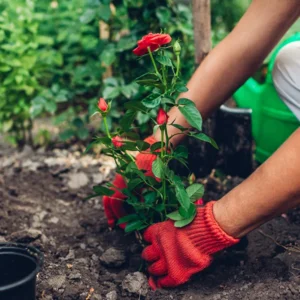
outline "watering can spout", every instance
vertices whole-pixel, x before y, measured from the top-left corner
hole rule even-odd
[[[244,85],[239,88],[233,96],[233,97],[236,102],[238,107],[243,108],[249,108],[253,111],[255,111],[258,107],[259,98],[261,94],[262,88],[263,90],[263,85],[259,84],[255,79],[251,78],[249,78],[245,83]]]

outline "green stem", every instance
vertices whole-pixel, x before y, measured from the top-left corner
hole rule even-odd
[[[177,55],[177,68],[175,76],[178,77],[179,76],[180,66],[180,55]]]
[[[161,158],[164,164],[164,160],[163,160],[165,152],[166,149],[163,148],[167,146],[165,145],[164,147],[164,133],[166,130],[165,125],[161,126]],[[163,189],[163,202],[165,211],[165,215],[167,213],[166,210],[166,180],[165,175],[162,179]]]
[[[160,154],[162,160],[164,156],[164,131],[165,131],[163,127],[161,126],[160,130],[161,128],[161,156]]]
[[[125,151],[121,150],[120,149],[121,153],[119,156],[120,158],[124,158],[122,157],[126,156],[131,160],[134,162],[135,162],[135,160],[133,156]],[[113,153],[113,157],[115,157],[114,151]]]
[[[103,121],[105,126],[106,132],[108,137],[111,138],[111,137],[108,127],[106,116],[103,116]]]
[[[127,153],[126,153],[133,162],[135,162],[135,160],[132,155],[131,155]]]
[[[163,81],[164,89],[165,87],[164,93],[166,93],[168,88],[167,83],[166,72],[166,68],[163,64],[162,69],[162,73]],[[162,55],[164,56],[164,51],[162,51]]]
[[[171,146],[170,148],[169,146],[169,140],[167,128],[163,131],[165,132],[166,144],[165,142],[166,146],[166,151],[168,151],[169,147],[172,152]]]
[[[161,77],[159,72],[157,68],[157,65],[156,64],[152,53],[150,47],[146,48],[148,49],[148,52],[150,57],[156,73],[158,76],[159,77]]]
[[[166,69],[163,65],[162,72],[163,80],[163,84],[165,88],[164,92],[166,93],[168,88],[167,86],[166,73]]]
[[[180,68],[180,55],[176,55],[177,62],[176,65],[176,74],[175,72],[174,76],[172,80],[172,87],[174,87],[176,83],[179,76]],[[174,73],[174,70],[173,71]]]

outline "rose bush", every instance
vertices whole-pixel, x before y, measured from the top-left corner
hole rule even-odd
[[[87,151],[94,144],[101,144],[105,145],[104,153],[114,158],[116,165],[117,179],[111,184],[107,184],[94,187],[94,194],[90,197],[104,196],[104,204],[109,223],[113,225],[115,219],[119,219],[117,224],[122,224],[126,232],[141,230],[155,223],[169,219],[173,220],[176,227],[182,227],[192,222],[196,214],[196,205],[202,205],[201,198],[204,192],[204,186],[191,180],[191,176],[184,178],[178,177],[170,167],[170,162],[175,160],[187,167],[188,149],[184,146],[173,147],[170,141],[173,136],[168,136],[167,126],[172,126],[178,129],[179,134],[185,134],[211,144],[217,148],[215,141],[201,132],[202,128],[202,118],[193,101],[189,99],[178,97],[180,93],[188,90],[185,84],[181,79],[180,68],[180,61],[181,47],[178,41],[171,45],[171,37],[166,34],[155,34],[151,33],[142,38],[138,43],[138,47],[132,51],[138,56],[144,55],[150,58],[154,69],[136,79],[137,83],[145,87],[149,92],[148,96],[141,100],[131,100],[124,104],[126,109],[120,123],[120,128],[113,132],[109,131],[106,119],[110,112],[111,102],[107,103],[102,97],[99,101],[98,106],[106,131],[106,136],[97,138],[88,146]],[[151,119],[154,125],[154,131],[159,129],[161,133],[161,140],[157,141],[152,137],[141,141],[138,128],[133,125],[137,114],[154,115]],[[167,111],[173,107],[177,107],[191,126],[186,128],[178,124],[168,116]],[[132,156],[131,151],[138,151],[136,158]]]

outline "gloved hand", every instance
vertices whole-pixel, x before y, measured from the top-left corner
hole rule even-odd
[[[217,223],[213,214],[213,206],[215,202],[210,202],[205,206],[197,209],[197,214],[193,222],[185,227],[181,228],[174,227],[174,223],[170,220],[150,226],[144,233],[144,240],[151,244],[142,251],[142,256],[147,262],[151,264],[148,269],[150,275],[149,284],[152,289],[167,287],[174,287],[184,283],[194,274],[199,272],[209,266],[213,259],[212,255],[217,252],[225,248],[233,245],[239,242],[239,239],[235,239],[224,232]]]
[[[126,182],[120,174],[116,174],[115,180],[112,182],[115,188],[111,188],[116,192],[111,196],[104,196],[103,199],[104,210],[108,220],[108,224],[110,227],[114,227],[116,221],[120,218],[126,215],[123,205],[123,201],[127,197],[119,191],[127,187]],[[154,176],[152,170],[152,162],[156,159],[156,155],[148,153],[139,153],[136,157],[136,161],[137,167],[141,170],[145,170],[145,176]],[[151,145],[158,141],[152,136],[148,137],[144,141]],[[124,229],[127,224],[121,224],[120,227]]]

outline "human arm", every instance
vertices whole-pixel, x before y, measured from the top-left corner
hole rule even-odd
[[[195,220],[189,225],[183,228],[176,228],[171,220],[150,226],[145,233],[144,238],[150,245],[144,249],[142,256],[150,265],[148,269],[150,276],[149,283],[153,289],[165,287],[174,287],[185,282],[194,274],[209,266],[213,259],[213,254],[238,242],[239,239],[262,224],[290,209],[300,205],[300,158],[299,154],[300,144],[300,129],[298,129],[278,150],[247,179],[218,201],[209,203],[204,207],[198,208]]]
[[[289,0],[285,1],[271,0],[254,0],[235,28],[219,45],[215,47],[198,68],[190,80],[188,84],[189,91],[180,95],[180,97],[184,97],[194,101],[204,120],[218,107],[250,76],[254,73],[271,50],[299,16],[300,12],[299,0]],[[188,127],[188,124],[176,106],[169,113],[169,119],[170,123],[175,119],[177,124]],[[181,134],[173,137],[171,142],[175,145],[179,143],[184,136]],[[169,136],[180,132],[173,126],[168,126]],[[161,133],[158,129],[155,134],[155,139],[160,140]]]

